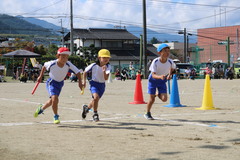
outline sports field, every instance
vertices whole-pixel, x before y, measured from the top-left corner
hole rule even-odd
[[[86,120],[81,120],[82,104],[88,104],[91,98],[90,91],[86,89],[84,95],[80,95],[80,91],[77,84],[66,81],[60,96],[59,111],[61,123],[57,125],[53,123],[53,113],[50,107],[43,114],[36,118],[32,117],[38,104],[45,102],[48,98],[45,83],[41,83],[33,96],[31,92],[35,84],[31,82],[25,83],[14,82],[10,83],[0,83],[0,160],[96,160],[200,160],[239,160],[240,154],[240,79],[228,80],[211,80],[212,98],[216,110],[195,110],[202,106],[205,79],[199,79],[195,80],[177,80],[181,104],[187,106],[170,108],[162,106],[169,104],[169,99],[165,104],[157,98],[153,106],[152,115],[157,120],[151,121],[147,120],[142,116],[145,112],[146,104],[128,104],[134,100],[135,80],[128,80],[124,82],[115,80],[111,83],[107,83],[106,91],[99,104],[99,111],[100,121],[96,123],[92,121],[92,111],[88,114]],[[147,80],[142,80],[142,85],[144,100],[148,101],[147,86]]]

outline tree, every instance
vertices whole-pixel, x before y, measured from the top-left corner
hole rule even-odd
[[[79,49],[82,54],[83,55],[79,55],[84,59],[86,66],[92,62],[96,60],[97,56],[98,49],[93,45],[95,44],[92,44],[88,47],[80,47]]]
[[[38,48],[39,54],[44,55],[46,55],[47,52],[43,45],[42,44],[38,46]]]
[[[54,44],[50,44],[52,45],[49,45],[49,47],[47,51],[47,54],[54,55],[56,55],[58,48],[58,46]]]
[[[155,44],[159,43],[159,40],[157,38],[153,37],[150,41],[151,44]]]

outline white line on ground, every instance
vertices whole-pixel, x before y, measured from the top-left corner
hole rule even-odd
[[[156,119],[164,121],[167,121],[175,123],[181,123],[191,125],[202,126],[207,127],[211,127],[228,129],[238,131],[240,131],[240,129],[234,129],[217,125],[200,123],[194,122],[183,122],[179,120],[174,120],[162,118],[154,118]],[[201,114],[230,114],[239,113],[240,111],[233,111],[229,112],[223,111],[225,112],[216,112],[206,113],[208,112],[200,113],[193,113],[175,114],[163,114],[159,115],[160,117],[175,116],[181,116]],[[0,126],[24,126],[28,125],[45,124],[51,124],[54,122],[50,121],[46,121],[48,122],[28,122],[10,123],[0,123]],[[129,119],[130,117],[135,118],[143,117],[143,115],[139,114],[138,115],[138,116],[129,115],[125,114],[120,114],[116,113],[114,114],[122,117],[104,118],[100,119],[102,120],[106,120],[123,119]],[[28,103],[39,104],[41,103],[28,101],[22,100],[11,99],[5,98],[0,98],[0,100],[12,101],[19,102]],[[61,123],[75,123],[85,121],[87,120],[69,120],[67,121],[61,121]],[[65,107],[61,107],[59,108],[65,109],[77,111],[81,111],[81,109],[71,108]],[[103,112],[101,113],[105,114],[109,114],[111,113]],[[111,115],[113,115],[112,112]],[[89,121],[88,119],[87,121]]]

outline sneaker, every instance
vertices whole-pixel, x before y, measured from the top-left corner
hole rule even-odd
[[[144,114],[144,117],[149,120],[153,120],[155,119],[151,116],[151,112],[146,112],[148,113]]]
[[[89,109],[87,105],[83,105],[82,108],[83,106],[82,117],[84,119],[85,119],[87,114],[89,111]]]
[[[98,122],[99,120],[99,116],[96,112],[93,116],[93,121]]]
[[[39,114],[43,114],[42,105],[43,104],[40,104],[34,114],[35,119],[37,117],[38,117]]]
[[[60,123],[59,116],[60,115],[54,115],[54,124],[59,124]]]

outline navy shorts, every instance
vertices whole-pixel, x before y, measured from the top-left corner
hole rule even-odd
[[[46,88],[48,92],[50,97],[54,95],[58,95],[59,96],[61,91],[64,84],[64,81],[58,82],[50,78],[49,78],[46,83]]]
[[[159,79],[155,79],[151,77],[153,76],[149,75],[148,82],[148,94],[156,95],[154,94],[156,94],[156,90],[158,90],[158,94],[165,93],[167,93],[167,88],[166,84],[167,80],[165,79],[166,80]]]
[[[95,93],[97,93],[99,95],[100,99],[105,91],[105,83],[101,83],[93,81],[89,81],[90,85],[90,90],[92,94]]]

